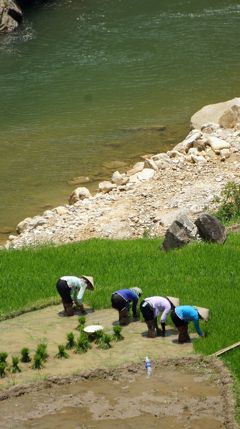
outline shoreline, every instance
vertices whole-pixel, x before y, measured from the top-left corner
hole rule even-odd
[[[143,156],[144,160],[138,162],[129,170],[122,174],[117,171],[113,173],[111,181],[100,182],[98,192],[93,196],[86,187],[80,187],[74,190],[70,196],[69,203],[46,211],[41,215],[25,219],[17,225],[17,235],[10,234],[8,241],[0,248],[6,249],[48,244],[61,244],[93,238],[110,238],[120,239],[162,236],[178,214],[184,213],[193,219],[205,211],[212,210],[216,207],[215,199],[227,182],[240,180],[240,97],[223,103],[206,106],[192,116],[191,121],[192,129],[185,139],[168,152]]]

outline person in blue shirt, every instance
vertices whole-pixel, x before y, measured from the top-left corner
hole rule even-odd
[[[126,289],[122,289],[117,291],[113,293],[111,297],[112,307],[117,310],[118,310],[119,314],[119,324],[123,326],[123,325],[127,325],[129,322],[129,314],[130,304],[132,304],[132,310],[133,316],[136,320],[137,318],[137,306],[139,298],[142,294],[142,290],[141,289],[137,287],[132,287],[134,288]]]
[[[189,342],[190,338],[188,332],[188,326],[189,322],[193,322],[196,330],[199,336],[203,338],[204,334],[201,329],[199,324],[199,320],[203,320],[208,321],[208,310],[203,308],[190,306],[191,305],[181,305],[183,306],[178,306],[173,309],[171,313],[171,317],[174,324],[177,328],[179,333],[178,342],[181,343]]]

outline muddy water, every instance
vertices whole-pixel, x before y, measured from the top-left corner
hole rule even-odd
[[[1,402],[0,407],[1,418],[0,429],[56,429],[109,429],[115,427],[115,429],[136,429],[157,428],[172,429],[176,427],[180,429],[198,429],[202,428],[215,429],[225,428],[225,398],[218,381],[218,375],[205,365],[189,363],[185,365],[169,363],[153,365],[153,373],[150,378],[146,378],[145,370],[138,365],[105,373],[100,373],[88,378],[64,383],[59,385],[51,385],[39,391],[33,387],[31,392],[16,398],[12,398]]]

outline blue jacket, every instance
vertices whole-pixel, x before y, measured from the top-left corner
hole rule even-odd
[[[115,292],[116,293],[126,300],[128,303],[132,302],[132,310],[134,315],[136,315],[136,309],[138,301],[139,298],[137,294],[129,289],[122,289]]]
[[[187,305],[182,305],[184,306],[178,306],[175,308],[175,312],[179,318],[187,322],[188,322],[192,321],[199,336],[202,336],[203,334],[200,328],[199,323],[199,315],[197,309],[191,306]]]

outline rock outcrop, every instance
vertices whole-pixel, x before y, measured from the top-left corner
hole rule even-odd
[[[61,206],[54,209],[45,211],[42,215],[26,219],[19,224],[17,228],[18,235],[11,235],[5,246],[7,248],[19,248],[25,246],[49,243],[64,243],[86,239],[93,237],[120,238],[132,238],[146,235],[151,237],[162,236],[179,214],[185,214],[193,223],[203,213],[210,212],[217,207],[215,197],[219,195],[223,187],[230,181],[240,182],[240,122],[236,122],[234,127],[226,128],[216,123],[211,123],[205,118],[206,122],[201,128],[192,130],[184,140],[176,145],[174,149],[167,152],[146,156],[125,173],[113,172],[111,180],[99,183],[99,192],[92,196],[78,194],[77,201],[72,204]],[[238,99],[233,100],[234,105]],[[219,112],[220,117],[224,116]]]
[[[21,22],[22,20],[22,12],[20,8],[14,0],[0,0],[0,33],[9,32],[10,32],[16,29]]]

